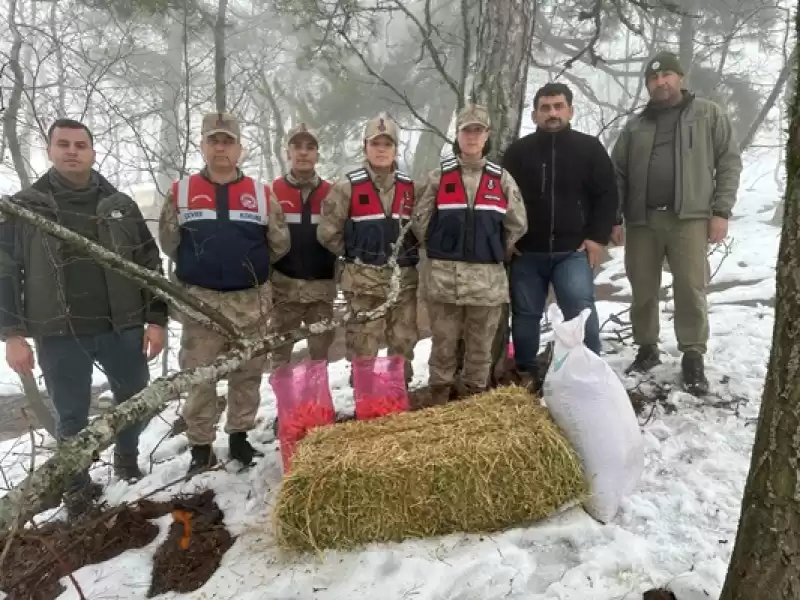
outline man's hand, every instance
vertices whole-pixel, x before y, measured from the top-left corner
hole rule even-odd
[[[622,225],[615,225],[612,229],[611,236],[611,240],[615,245],[620,247],[624,245],[624,230]]]
[[[23,337],[12,337],[6,340],[6,361],[10,368],[20,375],[31,375],[35,366],[35,361],[33,351],[27,340]]]
[[[142,353],[146,355],[148,361],[152,360],[161,353],[165,345],[166,332],[164,327],[152,324],[150,324],[145,328]]]
[[[505,255],[505,263],[509,263],[517,256],[521,254],[518,250],[515,245],[507,249]]]
[[[577,250],[580,251],[585,251],[587,255],[588,261],[592,268],[599,264],[603,251],[604,246],[592,240],[586,239]]]
[[[717,216],[712,216],[709,222],[708,231],[708,241],[713,244],[719,243],[727,237],[728,231],[728,219]]]

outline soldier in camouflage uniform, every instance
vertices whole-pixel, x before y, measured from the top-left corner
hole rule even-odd
[[[268,186],[243,175],[237,165],[242,152],[239,121],[229,113],[212,113],[203,118],[201,149],[207,166],[200,172],[174,183],[162,209],[159,226],[161,248],[175,263],[173,280],[232,320],[250,335],[267,334],[271,295],[268,281],[272,264],[286,254],[290,247],[289,232],[279,202]],[[260,387],[265,360],[263,356],[251,360],[229,375],[227,427],[230,457],[249,467],[255,456],[264,456],[247,440],[247,432],[253,428],[260,399]],[[194,473],[217,463],[212,448],[218,415],[216,385],[209,383],[195,386],[189,391],[183,413],[192,455],[189,473]],[[179,362],[182,370],[208,364],[229,347],[230,339],[181,315],[183,327]]]
[[[364,137],[365,160],[361,168],[352,171],[335,183],[323,204],[321,221],[317,231],[319,243],[344,260],[340,284],[350,308],[359,312],[376,308],[387,299],[392,271],[386,264],[402,226],[410,216],[418,192],[409,176],[396,169],[398,130],[396,123],[388,117],[377,117],[367,122]],[[352,324],[347,327],[347,358],[378,356],[380,333],[385,330],[389,354],[406,356],[406,383],[413,377],[413,349],[418,339],[417,319],[418,243],[410,230],[404,240],[398,259],[401,269],[401,291],[397,302],[383,319],[363,324]]]
[[[275,264],[272,274],[273,311],[272,322],[275,332],[285,332],[333,317],[333,304],[336,294],[335,271],[337,257],[318,242],[316,233],[320,218],[321,206],[331,187],[330,183],[320,178],[315,169],[319,157],[317,138],[303,123],[289,131],[288,144],[288,158],[291,164],[290,172],[272,182],[272,189],[281,204],[291,235],[291,248],[288,254]],[[308,338],[309,357],[313,360],[326,360],[335,334],[331,331]],[[273,351],[272,366],[278,368],[290,362],[293,344],[287,344]]]
[[[509,287],[504,262],[508,260],[515,244],[527,230],[526,211],[516,184],[508,172],[484,158],[489,150],[490,121],[487,110],[479,105],[468,105],[457,116],[457,138],[454,148],[455,156],[442,161],[441,167],[431,173],[424,193],[415,206],[413,220],[416,235],[423,243],[428,259],[423,271],[432,332],[432,348],[429,361],[432,402],[437,405],[448,401],[453,393],[459,338],[464,337],[464,359],[459,396],[471,395],[487,389],[491,366],[491,352],[493,337],[501,318],[504,303],[509,302]]]

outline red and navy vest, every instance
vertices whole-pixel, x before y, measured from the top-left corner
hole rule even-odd
[[[427,231],[427,242],[426,249],[428,257],[433,259],[475,263],[503,263],[505,254],[505,229],[503,223],[509,205],[501,186],[502,167],[486,160],[473,205],[470,207],[457,159],[453,157],[441,162],[441,177],[434,210]]]
[[[275,269],[288,277],[304,280],[321,280],[334,279],[336,256],[321,245],[317,239],[317,227],[320,220],[321,206],[331,187],[329,182],[322,179],[304,203],[301,188],[292,184],[283,176],[272,182],[272,189],[280,203],[291,235],[290,251],[274,265]]]
[[[172,195],[177,211],[181,235],[175,261],[175,275],[181,282],[219,291],[236,291],[261,285],[267,281],[270,273],[270,254],[267,241],[267,230],[269,219],[269,187],[248,177],[226,184],[216,184],[196,173],[172,184]]]
[[[409,176],[399,171],[395,171],[394,196],[390,214],[385,213],[377,188],[365,168],[361,168],[346,174],[352,186],[350,214],[345,226],[345,261],[352,262],[359,260],[367,264],[379,266],[386,265],[392,253],[392,246],[397,240],[405,221],[411,218],[415,198],[413,182]],[[399,265],[405,267],[415,266],[419,262],[418,243],[410,229],[405,235],[398,257]]]

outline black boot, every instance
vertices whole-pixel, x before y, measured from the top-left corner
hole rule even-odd
[[[119,479],[128,482],[134,482],[140,480],[145,476],[138,466],[138,454],[121,454],[114,452],[113,467],[115,476]]]
[[[659,355],[659,350],[657,345],[641,345],[634,360],[630,366],[626,370],[626,375],[633,372],[646,373],[661,363]]]
[[[520,379],[519,386],[524,388],[533,395],[540,396],[542,391],[543,383],[538,373],[519,372]]]
[[[264,457],[263,453],[252,446],[248,440],[246,432],[236,432],[229,435],[229,449],[231,458],[236,460],[243,464],[246,467],[253,465],[253,458],[258,457]]]
[[[78,520],[89,512],[97,500],[102,496],[103,490],[102,485],[93,481],[89,481],[84,487],[65,493],[63,498],[69,522]]]
[[[683,354],[682,361],[682,374],[684,386],[687,392],[693,395],[704,395],[708,393],[709,389],[709,384],[704,372],[704,362],[702,354],[696,351],[688,351]]]
[[[216,465],[216,457],[212,450],[211,444],[207,445],[196,445],[191,447],[191,451],[192,459],[187,474],[192,475],[203,471]]]

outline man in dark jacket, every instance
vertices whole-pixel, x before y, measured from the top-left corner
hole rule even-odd
[[[117,404],[125,401],[148,385],[149,377],[148,362],[163,350],[168,307],[144,287],[119,273],[104,268],[78,248],[43,233],[36,226],[3,215],[0,225],[0,334],[6,345],[6,361],[15,372],[28,375],[35,369],[34,355],[28,337],[34,340],[45,383],[57,413],[59,440],[74,436],[88,425],[93,366],[96,361],[105,373]],[[148,269],[162,273],[160,252],[134,200],[118,191],[92,167],[95,159],[92,133],[83,123],[61,118],[48,131],[48,156],[54,166],[29,188],[18,193],[13,199],[34,211]],[[114,456],[114,470],[119,479],[134,480],[143,476],[137,465],[139,435],[145,424],[139,422],[118,433]],[[100,494],[100,485],[92,483],[87,470],[75,477],[64,499],[70,515],[81,511]]]
[[[551,283],[558,303],[567,320],[578,316],[583,309],[592,309],[585,330],[585,345],[599,355],[601,349],[599,324],[594,301],[594,267],[598,264],[616,221],[618,197],[614,169],[608,153],[596,138],[572,129],[569,123],[573,115],[572,91],[562,83],[549,83],[538,90],[534,98],[533,120],[538,126],[536,131],[513,142],[504,153],[503,167],[510,172],[520,189],[527,211],[528,231],[518,243],[510,264],[512,327],[516,365],[525,386],[538,387],[536,358],[540,340],[540,323]]]

